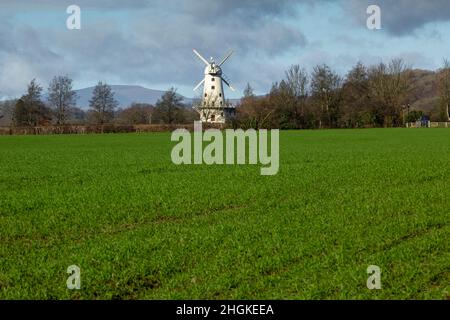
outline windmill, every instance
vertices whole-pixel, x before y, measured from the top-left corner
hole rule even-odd
[[[209,62],[199,53],[194,49],[193,51],[198,58],[205,64],[204,79],[198,83],[194,90],[195,91],[203,85],[203,93],[201,103],[193,108],[200,114],[200,118],[202,122],[215,123],[225,123],[225,121],[235,115],[235,107],[226,103],[224,94],[223,83],[224,83],[233,91],[235,91],[227,77],[222,73],[222,65],[230,58],[234,51],[231,51],[222,59],[220,63],[216,64],[212,56]]]

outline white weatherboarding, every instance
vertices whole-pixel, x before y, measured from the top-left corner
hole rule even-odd
[[[227,119],[229,119],[235,116],[235,107],[230,104],[227,104],[225,100],[224,91],[222,82],[224,82],[230,89],[234,91],[234,89],[223,73],[221,67],[230,57],[234,53],[231,50],[222,60],[219,64],[216,64],[213,58],[209,62],[204,58],[194,49],[193,51],[200,60],[205,63],[204,79],[194,88],[195,92],[202,84],[204,88],[201,101],[199,105],[195,105],[194,108],[200,115],[200,121],[207,123],[225,123]]]

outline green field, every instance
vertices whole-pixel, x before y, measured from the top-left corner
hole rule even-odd
[[[450,292],[450,129],[372,129],[366,130],[292,131],[280,132],[280,170],[277,176],[260,176],[260,165],[231,166],[173,165],[170,158],[171,147],[170,133],[60,136],[1,136],[0,144],[0,299],[320,299],[448,299]],[[367,290],[368,265],[378,265],[382,270],[382,290]],[[67,267],[73,264],[81,267],[81,290],[66,289]]]

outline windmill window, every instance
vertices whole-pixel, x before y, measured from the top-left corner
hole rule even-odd
[[[207,93],[205,93],[204,96],[207,97]]]
[[[220,105],[224,104],[222,103],[224,102],[220,101]]]
[[[215,86],[212,86],[211,89],[214,90],[215,88]]]
[[[219,93],[219,97],[222,97],[222,95],[223,94]]]
[[[215,81],[215,79],[216,78],[212,77],[211,81]]]

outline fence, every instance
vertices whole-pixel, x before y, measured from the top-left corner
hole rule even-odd
[[[425,122],[421,121],[417,121],[417,122],[406,123],[406,127],[409,128],[450,128],[450,122],[435,122],[427,121]]]
[[[193,132],[194,127],[193,123],[191,124],[155,124],[133,125],[75,125],[53,126],[22,127],[0,127],[0,135],[40,135],[63,134],[81,134],[104,133],[134,133],[157,132],[167,132],[183,128]],[[223,125],[207,124],[203,124],[203,129],[214,128],[223,128]]]
[[[75,125],[53,126],[21,127],[0,127],[0,135],[41,135],[64,134],[82,134],[105,133],[135,133],[158,132],[168,132],[182,128],[193,131],[194,127],[193,124],[145,124],[143,125]],[[425,123],[418,121],[419,122],[406,123],[406,128],[450,128],[450,122],[425,122]],[[218,124],[209,124],[203,123],[203,129],[214,128],[225,128],[226,126]]]
[[[194,126],[190,124],[188,125],[102,125],[76,125],[54,126],[21,127],[0,127],[0,135],[40,135],[63,134],[81,134],[104,133],[128,133],[159,132],[173,130],[180,128],[185,128],[189,130]]]

